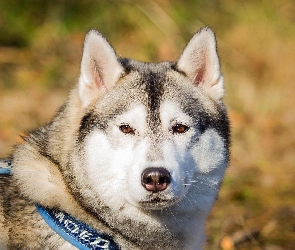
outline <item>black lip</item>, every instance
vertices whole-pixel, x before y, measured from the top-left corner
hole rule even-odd
[[[170,202],[173,200],[162,199],[158,197],[148,200],[139,202],[142,204],[154,204],[165,203]]]
[[[156,197],[148,200],[140,201],[139,204],[149,209],[160,209],[166,207],[168,207],[174,204],[177,200],[178,199],[163,199],[159,197]]]

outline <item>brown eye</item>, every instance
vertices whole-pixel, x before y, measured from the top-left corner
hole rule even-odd
[[[172,127],[172,132],[175,133],[184,133],[189,130],[189,127],[185,125],[181,124],[177,124]]]
[[[130,126],[126,124],[122,125],[119,126],[119,127],[121,131],[125,134],[134,134],[134,132],[135,130]]]

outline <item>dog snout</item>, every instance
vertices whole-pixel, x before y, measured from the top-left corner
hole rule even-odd
[[[144,188],[148,191],[155,192],[153,193],[165,190],[170,183],[171,182],[171,178],[170,174],[168,170],[164,168],[160,168],[150,167],[152,168],[148,168],[143,171],[142,176],[141,182]]]

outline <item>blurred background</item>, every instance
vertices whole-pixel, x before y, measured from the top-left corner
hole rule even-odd
[[[83,40],[86,32],[92,28],[100,30],[116,49],[118,55],[148,61],[176,60],[191,37],[199,28],[205,25],[211,26],[216,32],[219,54],[226,83],[226,91],[225,102],[228,107],[232,128],[232,145],[231,162],[217,202],[209,218],[207,225],[207,249],[261,249],[270,250],[295,249],[295,80],[295,0],[177,0],[144,0],[140,1],[126,0],[68,0],[1,0],[0,5],[0,157],[8,157],[12,152],[14,144],[21,142],[20,135],[29,130],[50,120],[57,108],[64,102],[69,91],[78,80]]]

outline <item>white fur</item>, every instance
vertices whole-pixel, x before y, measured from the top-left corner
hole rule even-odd
[[[220,68],[219,60],[216,48],[216,43],[214,34],[212,30],[208,28],[204,28],[197,32],[194,36],[190,41],[179,59],[177,64],[179,68],[187,74],[193,83],[198,85],[204,88],[207,93],[216,101],[219,102],[222,98],[224,94],[223,77],[221,73]]]

